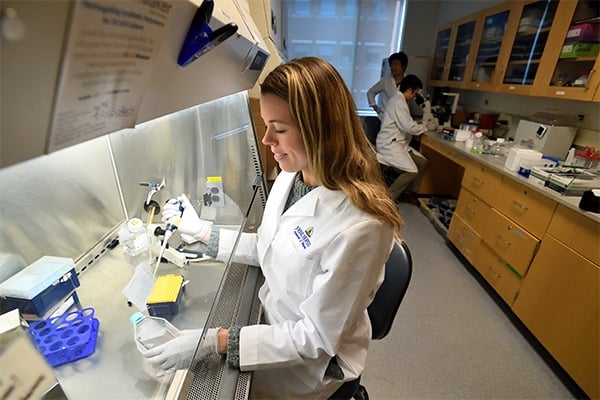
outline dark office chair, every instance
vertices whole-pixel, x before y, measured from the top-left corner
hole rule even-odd
[[[369,318],[372,326],[372,339],[377,340],[383,339],[390,331],[397,312],[408,288],[412,274],[412,258],[408,247],[405,242],[399,243],[396,242],[385,265],[385,277],[372,302],[368,307]],[[357,390],[351,398],[358,400],[368,400],[368,395],[366,389],[355,381],[344,383],[330,399],[343,399],[349,396],[344,396],[350,387],[357,386]]]

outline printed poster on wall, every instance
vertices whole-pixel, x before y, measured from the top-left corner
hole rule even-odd
[[[172,7],[171,2],[160,0],[113,1],[101,0],[80,0],[73,3],[72,15],[54,107],[51,126],[45,151],[50,152],[125,128],[133,128],[147,82],[150,77],[153,61],[165,36],[169,13]]]

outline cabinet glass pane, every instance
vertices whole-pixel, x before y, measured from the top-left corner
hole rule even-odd
[[[509,14],[509,10],[486,17],[481,40],[477,55],[476,62],[471,81],[476,82],[488,83],[492,82],[506,26]]]
[[[535,2],[524,7],[519,23],[517,34],[511,52],[509,62],[504,79],[504,83],[509,84],[532,85],[537,72],[540,60],[545,47],[558,3],[558,1],[547,0]]]
[[[554,71],[550,84],[551,86],[578,87],[587,87],[588,80],[593,69],[600,47],[600,12],[597,0],[588,0],[586,1],[579,1],[568,32],[564,41],[559,60]]]
[[[443,77],[444,67],[449,45],[451,33],[451,29],[449,28],[438,32],[433,63],[433,66],[431,79],[436,80],[441,80]]]
[[[463,24],[458,27],[456,40],[453,53],[449,77],[449,80],[454,81],[462,81],[464,78],[465,70],[468,62],[468,58],[475,26],[475,21],[468,22],[470,23]]]

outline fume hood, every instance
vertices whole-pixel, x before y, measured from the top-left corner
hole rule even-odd
[[[80,284],[76,289],[81,307],[93,307],[99,323],[96,351],[88,357],[53,368],[60,390],[70,399],[97,397],[159,398],[183,396],[203,398],[244,398],[248,393],[252,375],[227,368],[220,356],[191,364],[185,373],[154,380],[143,371],[141,355],[136,351],[129,316],[137,311],[122,291],[137,270],[125,260],[123,245],[117,241],[119,228],[134,217],[161,226],[160,214],[153,215],[145,206],[149,197],[161,206],[168,199],[185,192],[202,218],[235,232],[253,232],[259,227],[267,193],[246,89],[254,86],[269,56],[245,3],[234,0],[215,1],[210,20],[202,29],[214,32],[233,23],[237,30],[221,42],[215,42],[185,66],[178,63],[182,45],[204,2],[148,0],[132,1],[81,0],[48,2],[30,1],[3,1],[1,18],[17,18],[24,30],[2,38],[2,116],[0,136],[0,220],[0,260],[21,260],[11,264],[10,275],[45,255],[73,258]],[[170,319],[180,330],[257,323],[261,314],[255,291],[263,278],[256,267],[204,258],[192,263],[157,262],[157,274],[182,274],[187,282],[179,313]],[[90,78],[101,72],[127,78],[112,86],[112,94],[103,96],[104,86]],[[95,111],[109,122],[100,128],[82,105],[98,101]],[[122,64],[110,59],[125,46],[128,54]],[[173,248],[183,244],[180,235],[174,235]],[[187,248],[199,252],[206,250],[198,243]],[[220,198],[213,194],[217,179]],[[121,29],[124,25],[133,30],[127,35]],[[0,298],[0,314],[7,309]],[[65,125],[74,132],[72,136],[65,133]],[[129,54],[134,43],[139,51]],[[60,119],[63,130],[56,128]]]

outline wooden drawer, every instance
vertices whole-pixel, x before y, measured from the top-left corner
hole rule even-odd
[[[486,244],[482,243],[476,262],[475,267],[487,281],[496,291],[509,306],[512,305],[519,291],[522,282],[520,277],[515,271],[511,269],[509,265],[491,249]]]
[[[545,235],[539,250],[523,283],[518,296],[513,306],[513,310],[526,326],[587,394],[591,398],[600,398],[599,375],[600,377],[600,325],[597,320],[600,313],[600,267],[572,250],[549,235]]]
[[[491,209],[489,220],[486,227],[482,233],[482,238],[496,253],[510,264],[514,270],[518,272],[521,276],[525,276],[530,263],[538,246],[539,240],[520,226],[504,216],[495,209]]]
[[[469,163],[465,169],[462,185],[468,189],[474,194],[485,201],[489,204],[493,205],[495,200],[499,197],[499,191],[502,180],[502,175],[478,163]]]
[[[489,217],[490,208],[487,204],[472,193],[467,189],[463,187],[459,197],[454,215],[458,215],[474,230],[480,234],[486,225]]]
[[[442,143],[438,141],[427,136],[422,136],[421,143],[436,151],[442,155],[463,167],[465,167],[469,160],[468,156],[458,149],[453,148],[455,142],[448,141],[447,144]]]
[[[600,266],[600,224],[585,216],[563,205],[558,205],[550,224],[548,230],[550,234],[559,240],[596,264]]]
[[[500,189],[501,194],[493,205],[505,215],[522,226],[539,239],[543,236],[549,224],[557,204],[554,200],[531,189],[523,185],[508,177],[504,177]]]
[[[451,222],[448,232],[447,237],[458,249],[471,264],[475,264],[481,243],[481,237],[462,220],[459,215],[454,215]]]

